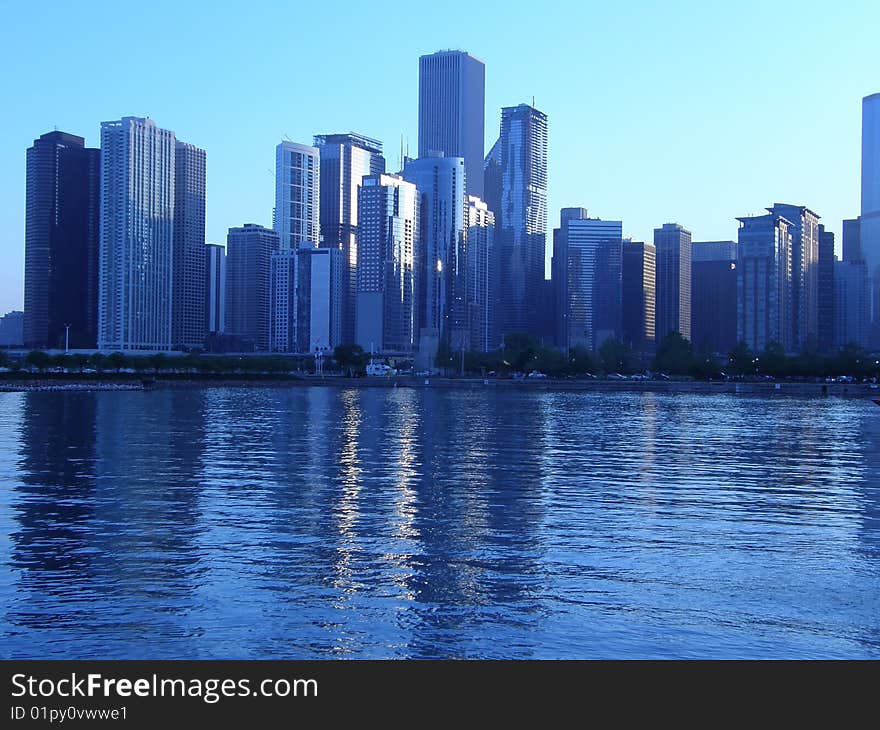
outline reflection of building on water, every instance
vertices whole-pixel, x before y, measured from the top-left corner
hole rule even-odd
[[[880,407],[865,404],[860,432],[862,436],[861,449],[864,461],[864,478],[860,480],[863,511],[860,535],[862,550],[873,560],[880,558]]]

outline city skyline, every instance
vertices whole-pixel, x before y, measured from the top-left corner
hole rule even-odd
[[[667,220],[682,223],[700,240],[735,238],[737,216],[759,212],[767,200],[791,200],[818,210],[827,229],[837,234],[839,254],[841,220],[859,214],[861,98],[877,92],[880,81],[871,72],[869,44],[857,42],[879,12],[865,3],[828,17],[806,13],[795,32],[782,39],[770,59],[751,60],[742,9],[677,13],[674,34],[687,42],[691,53],[646,57],[660,47],[652,26],[661,10],[645,9],[635,18],[622,17],[623,10],[590,10],[589,19],[604,22],[606,31],[588,53],[573,53],[572,41],[539,44],[542,52],[525,64],[510,41],[492,41],[482,30],[491,19],[489,10],[476,8],[473,27],[463,28],[445,20],[403,35],[402,41],[364,70],[348,64],[304,60],[295,77],[299,92],[263,114],[228,102],[242,91],[267,83],[276,51],[247,64],[236,54],[225,60],[211,43],[231,21],[224,13],[208,18],[200,7],[181,9],[201,22],[202,33],[183,55],[169,54],[122,84],[123,71],[102,67],[100,94],[88,83],[96,54],[105,55],[153,22],[148,15],[128,27],[102,13],[100,23],[107,25],[94,49],[73,49],[65,31],[81,22],[61,9],[52,25],[40,27],[40,42],[71,49],[72,68],[83,80],[59,87],[51,99],[18,94],[31,101],[12,121],[0,147],[0,194],[11,202],[3,208],[0,241],[0,311],[22,308],[24,188],[20,174],[24,149],[53,126],[85,138],[87,146],[96,146],[99,121],[129,114],[147,115],[208,152],[207,241],[223,242],[226,230],[248,220],[271,226],[273,147],[284,137],[306,142],[323,130],[357,130],[385,142],[392,171],[401,133],[417,148],[418,57],[452,46],[466,50],[486,62],[486,144],[495,138],[499,108],[534,99],[550,120],[548,215],[552,222],[561,206],[586,205],[595,216],[624,220],[626,236],[651,241],[650,231]],[[8,95],[38,84],[52,69],[31,50],[37,28],[21,9],[16,35],[4,36],[4,54],[19,53],[27,62],[18,77],[3,81]],[[762,107],[793,102],[795,82],[764,88],[754,80],[768,67],[791,80],[809,81],[818,111],[810,117],[765,114]],[[561,6],[536,19],[513,8],[507,21],[515,38],[588,12]],[[785,57],[785,50],[808,42],[816,44],[844,27],[849,35],[846,46],[811,63]],[[651,121],[643,111],[664,96],[684,99],[691,114],[676,112]],[[182,88],[152,82],[171,65],[194,71]],[[287,10],[256,7],[243,23],[245,28],[282,19]],[[205,77],[225,71],[226,86],[220,95],[204,83]],[[574,94],[573,80],[589,71],[590,92]],[[786,9],[761,10],[764,20],[784,22]],[[768,174],[779,155],[790,160],[786,170]],[[354,98],[334,99],[331,88],[357,91]],[[795,160],[794,150],[811,148],[810,162]],[[360,79],[376,78],[377,68],[389,81],[368,86]],[[701,70],[688,59],[702,49]],[[603,114],[585,114],[600,101]],[[313,101],[306,110],[293,97]],[[737,53],[722,60],[727,45]],[[224,125],[211,123],[222,112]]]

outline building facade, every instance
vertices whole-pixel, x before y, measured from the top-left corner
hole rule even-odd
[[[622,249],[622,341],[636,352],[649,353],[653,351],[656,343],[655,324],[656,300],[656,250],[653,244],[641,242],[624,241]]]
[[[121,120],[101,123],[100,228],[99,249],[98,348],[104,351],[166,351],[172,348],[172,309],[173,293],[176,156],[176,139],[173,132],[160,128],[149,118],[126,117]]]
[[[743,342],[755,352],[762,352],[770,342],[778,343],[788,352],[792,351],[791,331],[791,243],[790,222],[781,216],[772,213],[768,215],[738,218],[741,225],[738,233],[737,260],[737,340]]]
[[[282,249],[298,249],[305,241],[315,247],[319,244],[320,230],[320,168],[319,151],[316,147],[284,141],[276,146],[275,197],[274,227],[279,235]]]
[[[462,157],[446,157],[433,154],[427,157],[405,162],[403,178],[415,185],[419,196],[419,249],[416,287],[418,291],[417,316],[422,367],[431,367],[441,341],[455,352],[467,347],[468,334],[467,313],[467,269],[465,215],[465,163]]]
[[[870,348],[870,324],[871,284],[868,267],[864,261],[844,261],[835,263],[835,304],[834,345],[836,349],[854,344],[863,348]]]
[[[483,178],[482,173],[485,138],[485,64],[464,51],[440,51],[432,54],[421,56],[419,62],[418,158],[426,158],[432,153],[441,153],[447,157],[462,157],[464,161],[468,194],[483,197]]]
[[[467,234],[467,312],[469,339],[469,349],[485,352],[495,349],[500,345],[495,324],[495,292],[498,277],[494,238],[495,234],[495,218],[485,202],[475,196],[468,196],[465,212],[465,223]]]
[[[488,205],[496,215],[496,243],[499,259],[499,279],[497,308],[501,339],[513,332],[526,332],[541,338],[541,316],[537,305],[544,290],[545,249],[547,224],[547,115],[528,105],[522,104],[515,107],[502,108],[500,136],[495,153],[498,160],[500,179],[500,197],[494,210],[491,200]]]
[[[23,311],[11,311],[0,317],[0,347],[22,347],[24,344],[24,324],[25,316]]]
[[[206,334],[205,322],[206,282],[205,226],[206,154],[203,149],[177,140],[175,151],[175,193],[173,249],[172,340],[174,349],[189,350],[203,347]]]
[[[226,265],[226,246],[219,244],[206,244],[205,249],[206,260],[205,265],[206,278],[205,293],[205,331],[210,334],[219,334],[225,332]]]
[[[870,284],[869,329],[868,345],[873,349],[880,350],[880,92],[864,97],[862,104],[861,191],[861,212],[859,226],[859,235],[861,258],[867,266]]]
[[[341,342],[353,343],[355,338],[356,275],[357,255],[358,190],[364,176],[385,173],[385,163],[381,142],[356,133],[319,135],[314,138],[314,146],[319,150],[320,166],[320,201],[319,210],[321,247],[336,248],[342,252],[341,288],[342,294]]]
[[[345,269],[342,251],[336,248],[305,248],[299,250],[299,280],[300,314],[298,326],[298,348],[300,352],[314,354],[318,352],[331,353],[336,346],[342,344],[343,298],[343,273]]]
[[[820,352],[827,353],[831,352],[834,348],[835,302],[835,237],[833,232],[825,230],[824,225],[819,225],[818,244],[817,279],[817,345]]]
[[[654,243],[656,251],[656,338],[658,345],[672,332],[679,332],[685,339],[691,340],[691,233],[678,224],[667,223],[654,230]]]
[[[693,242],[691,248],[691,319],[692,343],[696,352],[712,353],[724,358],[737,346],[737,284],[738,278],[737,255],[737,243],[733,241],[710,241],[706,242]]]
[[[419,264],[417,257],[419,249],[419,212],[418,195],[415,185],[396,175],[382,174],[364,177],[359,193],[359,203],[356,327],[356,342],[369,352],[394,353],[411,353],[418,344],[416,272]]]
[[[227,334],[234,336],[241,343],[239,349],[253,349],[259,351],[268,351],[270,346],[270,310],[272,254],[281,249],[279,236],[276,231],[254,224],[246,224],[241,227],[229,229],[227,239],[226,311],[225,329]]]
[[[85,147],[84,138],[55,130],[39,137],[27,151],[26,178],[24,317],[24,344],[31,348],[62,348],[67,338],[71,347],[90,348],[96,345],[97,328],[100,150]]]

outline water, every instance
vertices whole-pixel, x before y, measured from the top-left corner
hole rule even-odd
[[[97,393],[0,393],[0,656],[7,658],[429,658],[880,657],[880,409],[866,401],[686,395],[309,388],[219,388]]]

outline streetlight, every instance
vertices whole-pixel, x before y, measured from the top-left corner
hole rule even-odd
[[[67,354],[69,350],[69,334],[70,324],[65,324],[65,354]]]

